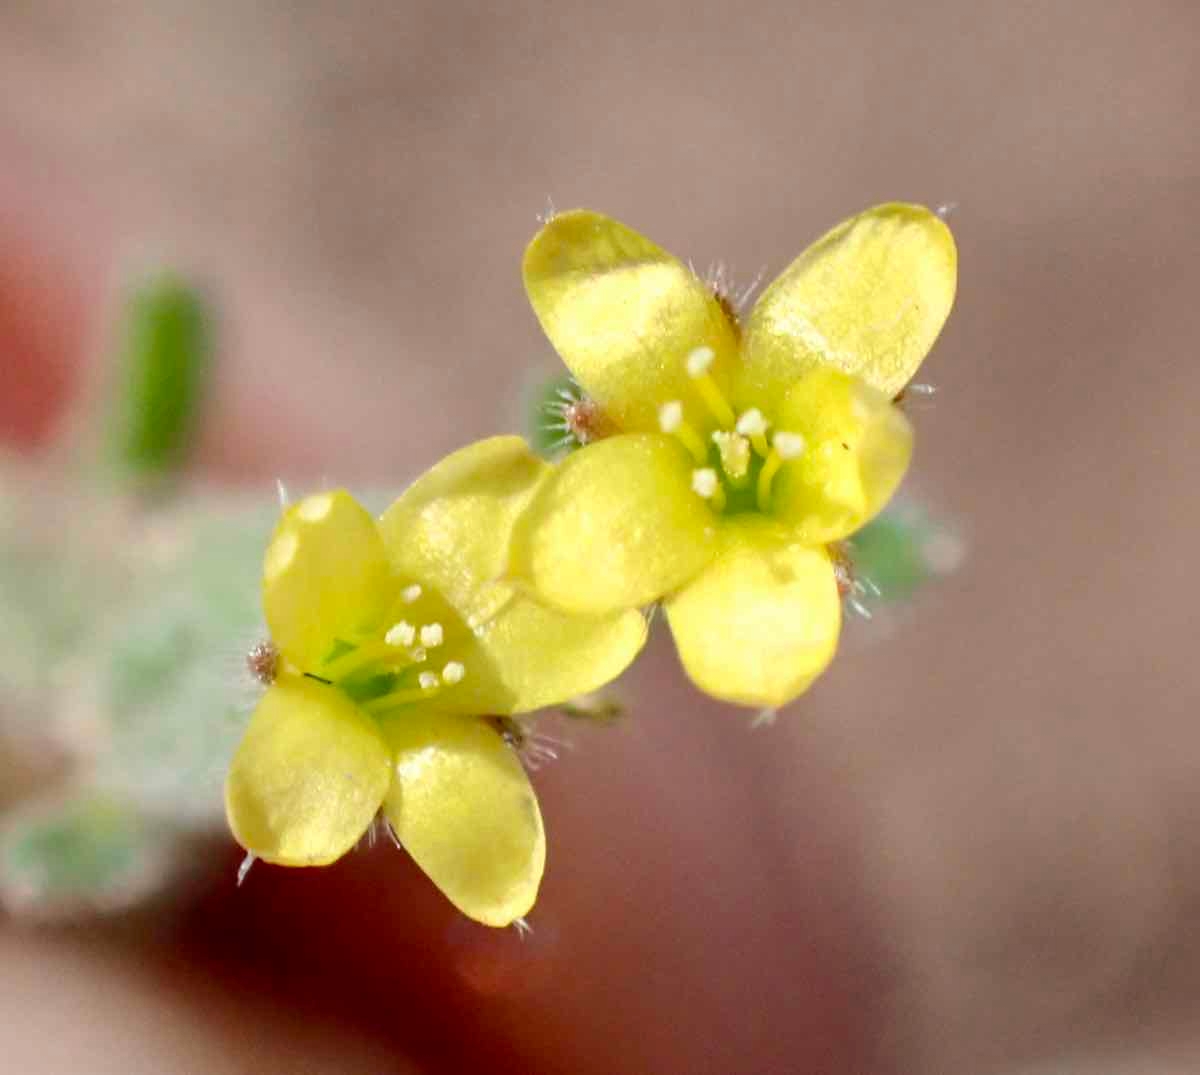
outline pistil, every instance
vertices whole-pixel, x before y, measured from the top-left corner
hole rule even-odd
[[[745,436],[722,430],[713,432],[712,438],[718,449],[723,470],[733,486],[738,489],[744,487],[748,477],[750,458],[750,445]]]

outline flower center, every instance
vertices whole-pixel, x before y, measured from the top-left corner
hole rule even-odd
[[[460,683],[466,675],[466,665],[461,660],[449,659],[446,631],[441,620],[422,617],[422,606],[431,603],[420,584],[414,583],[403,587],[384,621],[389,626],[348,638],[338,637],[330,651],[315,669],[305,671],[304,675],[336,687],[374,716],[383,716],[413,703],[430,699],[446,688]]]
[[[710,503],[714,510],[731,514],[755,511],[766,513],[770,510],[774,479],[783,466],[803,454],[807,444],[802,434],[781,430],[769,432],[769,424],[758,408],[751,408],[737,416],[709,371],[716,354],[708,347],[698,347],[687,356],[686,367],[697,395],[718,425],[707,443],[696,428],[685,419],[682,400],[670,400],[659,409],[659,424],[663,432],[676,436],[691,454],[697,465],[692,474],[692,490]]]

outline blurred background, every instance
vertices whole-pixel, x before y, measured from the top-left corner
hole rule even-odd
[[[5,2],[0,13],[0,436],[30,466],[46,466],[77,439],[73,416],[104,380],[121,288],[144,265],[167,263],[203,282],[217,315],[217,360],[189,480],[197,490],[234,489],[271,514],[275,480],[398,488],[463,441],[520,428],[522,387],[556,363],[522,295],[519,255],[548,206],[601,208],[701,267],[721,259],[740,283],[775,273],[838,219],[880,200],[952,203],[961,274],[957,308],[920,378],[938,386],[935,405],[916,414],[919,448],[909,484],[966,536],[968,560],[885,636],[855,647],[769,730],[691,691],[664,637],[623,682],[628,716],[611,728],[571,730],[574,750],[537,776],[552,856],[530,939],[462,922],[402,855],[383,845],[318,872],[256,867],[237,888],[238,849],[218,834],[186,843],[186,880],[100,923],[51,926],[0,918],[0,1034],[13,1072],[437,1072],[479,1069],[520,1072],[1172,1073],[1200,1071],[1200,680],[1192,651],[1198,624],[1189,563],[1197,523],[1200,129],[1200,9],[1185,0],[1134,3],[560,4]],[[61,776],[59,761],[23,751],[6,758],[0,797],[10,803]],[[59,490],[55,528],[96,544],[99,503]],[[50,487],[35,480],[15,503],[34,509]]]

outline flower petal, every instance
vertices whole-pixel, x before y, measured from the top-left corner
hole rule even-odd
[[[527,294],[545,333],[583,387],[624,431],[658,431],[658,409],[670,400],[682,401],[687,416],[707,426],[710,420],[686,371],[687,356],[702,345],[712,349],[715,356],[710,372],[719,384],[726,384],[737,355],[737,332],[710,290],[687,266],[636,232],[601,214],[584,209],[558,214],[539,231],[525,252],[523,271]]]
[[[885,506],[902,480],[911,458],[913,435],[910,423],[886,395],[854,378],[827,367],[807,374],[789,393],[779,410],[779,428],[801,433],[806,447],[800,457],[785,464],[776,480],[772,497],[772,514],[794,526],[794,538],[805,544],[822,544],[839,539],[859,529]]]
[[[528,912],[535,902],[545,863],[545,837],[538,802],[522,765],[495,729],[480,719],[418,712],[386,722],[384,731],[394,755],[394,778],[383,808],[401,844],[449,900],[468,917],[490,926],[505,926]]]
[[[315,668],[339,636],[346,637],[374,627],[394,597],[395,588],[386,551],[373,517],[342,489],[308,497],[289,508],[279,522],[264,559],[263,606],[271,637],[283,655],[302,672]]]
[[[323,865],[338,859],[358,842],[379,809],[391,779],[388,750],[376,725],[335,689],[307,679],[289,676],[269,688],[261,700],[232,762],[225,787],[226,812],[233,835],[244,848],[265,861],[290,866]]]
[[[572,615],[545,606],[530,597],[517,595],[510,605],[477,632],[477,643],[500,689],[475,695],[470,713],[519,714],[554,705],[600,688],[621,674],[630,665],[645,643],[647,632],[645,617],[635,608],[599,617]]]
[[[509,539],[515,520],[553,467],[536,457],[519,437],[498,437],[473,444],[447,457],[411,486],[384,515],[379,524],[399,576],[437,590],[453,607],[457,616],[474,630],[467,638],[458,638],[449,615],[433,613],[447,628],[447,642],[459,645],[455,653],[466,669],[461,683],[445,691],[438,704],[452,712],[509,714],[531,711],[593,690],[621,674],[644,644],[646,629],[643,617],[632,609],[596,618],[573,616],[541,605],[500,579],[507,564]]]
[[[699,688],[716,697],[750,706],[782,706],[802,693],[826,667],[835,653],[840,626],[841,606],[832,565],[824,549],[780,542],[779,532],[750,517],[731,521],[724,531],[726,550],[707,570],[664,604],[685,671]]]
[[[748,320],[744,350],[745,366],[737,393],[741,406],[759,405],[781,393],[805,372],[828,364],[860,377],[891,398],[905,386],[931,348],[949,314],[956,290],[957,254],[953,238],[944,221],[924,207],[894,203],[871,208],[839,224],[800,255],[763,293]]]
[[[674,438],[660,434],[630,434],[599,441],[568,456],[540,488],[514,530],[510,566],[513,576],[527,579],[537,596],[566,611],[596,615],[649,604],[683,584],[709,562],[715,551],[716,519],[707,504],[691,490],[692,459]]]
[[[539,486],[552,472],[552,466],[532,453],[524,439],[507,435],[476,442],[446,457],[410,486],[380,519],[379,527],[398,576],[434,586],[468,622],[486,619],[510,600],[511,588],[496,583],[506,569],[509,542],[515,522]]]

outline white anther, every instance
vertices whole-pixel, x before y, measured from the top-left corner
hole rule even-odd
[[[411,604],[417,601],[422,595],[422,587],[418,584],[411,584],[403,589],[401,593],[402,600],[407,604]]]
[[[422,646],[430,648],[436,647],[442,644],[444,635],[442,625],[439,623],[435,622],[422,626],[420,630],[420,639]]]
[[[695,349],[688,355],[686,364],[689,376],[696,378],[703,376],[709,369],[715,357],[715,353],[711,347],[702,346]]]
[[[410,651],[410,658],[412,662],[418,664],[424,662],[427,657],[427,650],[423,647],[416,647]]]
[[[451,661],[446,664],[442,672],[442,677],[445,683],[452,685],[461,682],[465,674],[465,666],[460,662]]]
[[[418,678],[418,683],[422,690],[431,690],[435,688],[439,685],[439,678],[437,674],[432,672],[421,672]]]
[[[767,428],[767,422],[759,409],[751,408],[743,413],[738,419],[736,425],[736,431],[744,436],[753,436],[764,433]]]
[[[708,499],[714,496],[717,490],[719,481],[716,471],[711,468],[701,468],[693,470],[691,483],[693,491],[703,498]]]
[[[683,418],[683,410],[681,402],[676,399],[663,404],[659,411],[659,421],[660,429],[665,433],[673,433],[681,426]]]
[[[390,646],[411,646],[416,636],[416,628],[411,624],[403,620],[398,622],[389,629],[384,638],[385,643]]]
[[[793,459],[801,455],[805,449],[806,443],[804,437],[800,434],[781,431],[775,434],[772,441],[772,446],[782,459],[787,460]]]

